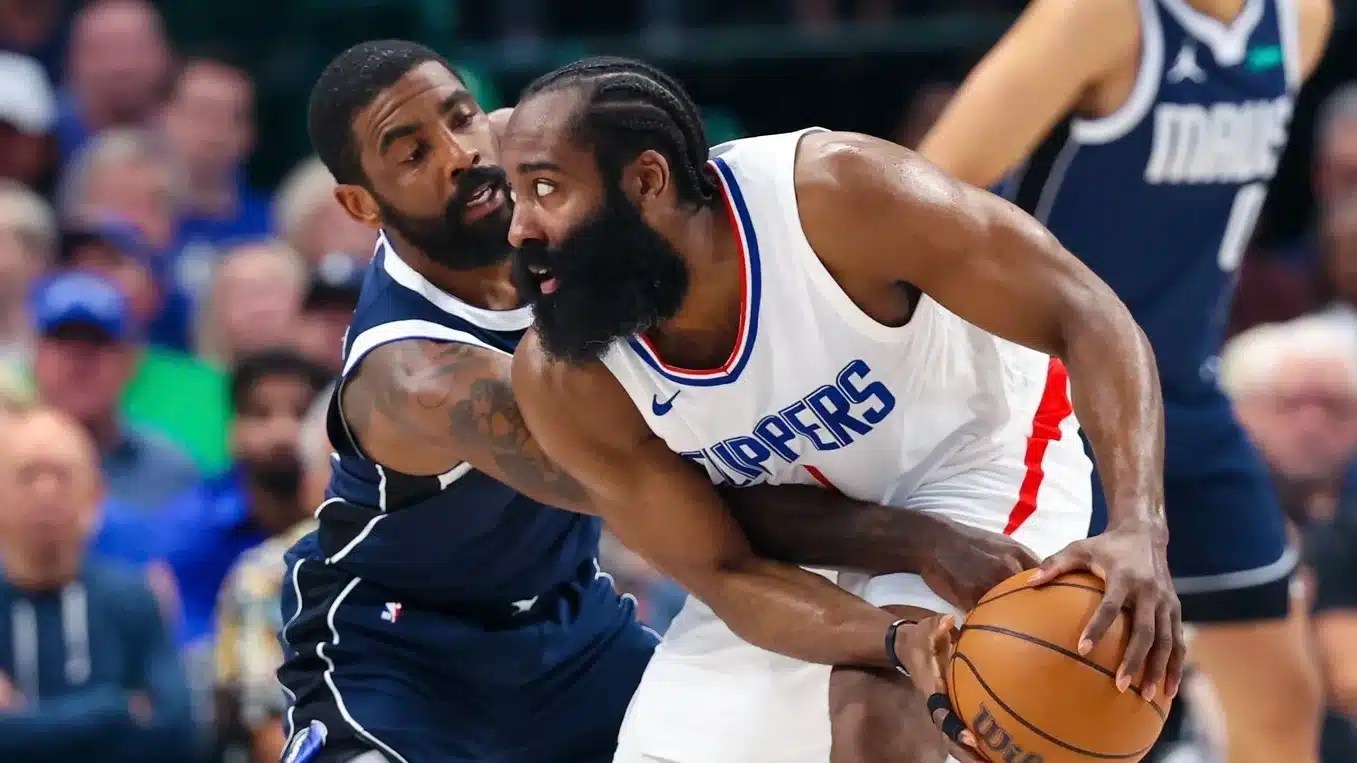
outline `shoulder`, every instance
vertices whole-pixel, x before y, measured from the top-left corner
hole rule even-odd
[[[90,598],[115,603],[114,608],[128,613],[134,621],[144,616],[147,612],[156,610],[156,603],[146,578],[145,570],[125,563],[102,559],[91,559],[86,565],[82,581]]]
[[[196,475],[197,470],[193,460],[178,444],[156,431],[142,427],[134,427],[129,434],[144,451],[145,457],[154,461],[157,472]]]
[[[864,221],[890,221],[894,227],[916,213],[925,215],[930,208],[952,208],[962,200],[966,188],[915,152],[885,140],[857,133],[827,132],[805,136],[797,154],[795,178],[796,193],[804,224],[808,227],[856,237],[881,226],[876,224],[862,225]]]
[[[559,396],[581,398],[613,388],[620,390],[620,386],[601,360],[578,364],[568,363],[552,357],[545,349],[535,329],[528,329],[513,356],[512,377],[516,390],[525,389],[531,392],[544,392]]]

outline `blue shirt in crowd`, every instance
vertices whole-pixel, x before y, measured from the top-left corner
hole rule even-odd
[[[21,707],[0,710],[0,760],[30,763],[68,763],[81,760],[97,760],[106,763],[181,763],[192,758],[194,731],[189,694],[182,665],[159,608],[142,575],[124,567],[91,560],[76,580],[56,591],[24,592],[0,578],[0,669],[23,698]],[[130,709],[135,694],[149,700],[150,718],[136,718]]]
[[[178,584],[183,612],[181,642],[187,645],[212,634],[214,608],[220,588],[232,564],[240,554],[266,540],[269,536],[253,522],[241,476],[233,470],[217,478],[208,480],[170,504],[162,515],[165,556]]]
[[[124,426],[120,442],[103,456],[101,465],[109,496],[120,504],[149,514],[159,511],[171,500],[183,494],[198,483],[199,475],[193,459],[169,440],[157,434]]]

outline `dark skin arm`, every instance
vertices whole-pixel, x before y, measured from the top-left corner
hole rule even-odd
[[[597,513],[582,486],[549,459],[528,430],[510,386],[510,356],[474,345],[426,340],[402,340],[381,347],[367,355],[341,393],[345,418],[364,451],[381,464],[408,474],[441,474],[464,461],[524,494],[549,505],[584,513]],[[976,532],[939,517],[855,500],[812,486],[760,486],[723,492],[735,516],[758,549],[770,557],[799,564],[875,572],[929,572],[946,583],[939,592],[964,609],[972,605],[991,585],[1036,562],[1025,549],[1005,537]]]
[[[707,478],[655,436],[613,376],[598,362],[575,366],[549,361],[531,330],[514,355],[513,387],[526,421],[547,453],[580,481],[591,501],[621,541],[703,601],[740,637],[756,645],[811,662],[885,668],[891,664],[882,640],[895,616],[850,594],[818,574],[758,556]],[[901,658],[923,659],[912,666],[916,682],[940,675],[940,668],[919,648],[941,624],[929,621],[900,628],[896,649]]]
[[[1117,680],[1123,690],[1143,670],[1147,693],[1167,674],[1167,691],[1176,692],[1184,652],[1177,599],[1172,590],[1163,553],[1167,540],[1162,493],[1163,415],[1155,362],[1147,340],[1115,293],[1033,219],[999,197],[957,182],[905,148],[865,136],[841,132],[808,135],[799,146],[795,186],[804,229],[811,245],[855,302],[879,321],[896,324],[908,314],[903,284],[912,284],[961,318],[995,335],[1063,359],[1073,381],[1073,406],[1095,450],[1109,505],[1109,530],[1103,536],[1074,544],[1044,565],[1044,581],[1068,569],[1090,569],[1107,580],[1107,595],[1084,632],[1089,646],[1105,632],[1125,604],[1130,610],[1133,635]]]

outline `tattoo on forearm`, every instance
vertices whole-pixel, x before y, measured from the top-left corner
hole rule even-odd
[[[575,503],[585,501],[585,493],[579,484],[547,458],[530,434],[507,382],[499,379],[479,379],[471,383],[469,395],[452,406],[449,412],[453,431],[462,437],[481,444],[487,448],[499,467],[514,484],[541,494],[553,495],[566,502]]]
[[[404,436],[447,447],[450,434],[461,450],[484,449],[512,487],[556,503],[579,504],[587,498],[581,486],[545,456],[528,430],[516,402],[508,379],[488,363],[483,350],[463,343],[399,342],[379,350],[383,368],[366,383],[363,395],[352,395],[344,414],[360,434],[377,414],[400,428]],[[462,383],[453,383],[453,376],[460,377]]]

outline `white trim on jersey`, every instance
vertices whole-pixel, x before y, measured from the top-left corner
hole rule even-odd
[[[1180,577],[1174,576],[1173,581],[1175,590],[1181,594],[1205,593],[1240,589],[1261,585],[1282,579],[1296,568],[1299,556],[1295,548],[1287,548],[1279,559],[1273,563],[1252,569],[1212,575]]]
[[[279,633],[279,637],[284,647],[288,649],[292,648],[287,635],[288,630],[301,614],[303,610],[302,595],[298,578],[300,569],[305,560],[300,558],[292,567],[290,578],[297,604],[296,610],[283,625]],[[297,699],[291,690],[282,684],[280,679],[279,684],[290,700],[285,717],[285,736],[290,741],[295,731],[295,710]]]
[[[393,758],[398,763],[409,763],[409,761],[364,728],[350,713],[333,678],[335,667],[334,662],[324,653],[325,641],[317,643],[316,653],[325,663],[327,667],[323,674],[323,679],[329,688],[334,698],[337,709],[345,721],[365,740]],[[340,635],[335,624],[335,616],[340,606],[362,579],[354,577],[338,595],[327,613],[326,622],[332,636],[330,645],[337,646],[340,642]]]
[[[1196,10],[1184,0],[1161,0],[1164,6],[1174,17],[1188,34],[1208,46],[1219,64],[1223,66],[1234,66],[1241,62],[1246,54],[1248,41],[1263,15],[1265,0],[1247,0],[1235,19],[1228,24]]]
[[[527,329],[533,322],[533,313],[531,307],[525,306],[511,310],[490,310],[467,304],[439,288],[413,269],[399,257],[383,232],[379,235],[378,244],[385,252],[383,266],[389,276],[400,285],[418,294],[442,311],[467,321],[479,327],[494,331],[518,331]]]
[[[1105,144],[1123,137],[1136,127],[1151,109],[1158,93],[1164,60],[1164,41],[1156,0],[1138,0],[1142,42],[1139,68],[1134,86],[1125,103],[1108,115],[1090,119],[1075,118],[1071,121],[1070,135],[1073,140],[1086,144]]]
[[[1298,13],[1293,0],[1276,0],[1276,10],[1283,57],[1283,63],[1289,89],[1293,92],[1297,91],[1303,83],[1303,74],[1301,70],[1301,46],[1299,40]]]
[[[510,354],[491,345],[470,333],[424,320],[411,319],[388,322],[374,326],[362,332],[354,339],[344,365],[343,375],[347,376],[364,356],[378,347],[394,341],[410,339],[419,339],[465,343],[504,354]]]
[[[1052,166],[1048,174],[1033,215],[1037,220],[1045,224],[1063,183],[1066,174],[1080,148],[1081,143],[1072,136],[1067,138]]]

